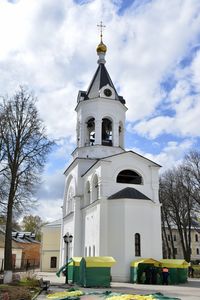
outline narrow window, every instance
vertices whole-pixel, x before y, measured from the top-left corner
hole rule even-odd
[[[95,256],[95,245],[93,245],[93,256]]]
[[[175,234],[173,240],[176,241],[176,236]]]
[[[199,255],[199,248],[196,249],[196,254]]]
[[[195,241],[198,242],[198,234],[195,234]]]
[[[91,246],[89,246],[89,256],[91,256]]]
[[[140,235],[141,234],[137,233],[135,235],[135,256],[141,256],[141,248],[140,239]]]
[[[131,170],[124,170],[120,172],[117,177],[117,182],[120,183],[137,184],[142,184],[142,177],[138,174],[135,172]]]
[[[55,257],[51,257],[50,262],[50,268],[56,268],[57,266],[57,257],[53,256]]]
[[[85,247],[85,257],[87,257],[87,247]]]

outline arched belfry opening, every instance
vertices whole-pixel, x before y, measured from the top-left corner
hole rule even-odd
[[[142,184],[142,176],[137,173],[136,172],[132,170],[129,170],[125,169],[127,170],[122,170],[117,176],[117,180],[115,180],[119,183],[138,184]]]
[[[112,146],[112,121],[107,118],[103,118],[102,123],[102,145],[107,146]]]
[[[87,122],[87,140],[86,144],[90,146],[94,145],[95,141],[95,120],[94,118],[90,118]]]

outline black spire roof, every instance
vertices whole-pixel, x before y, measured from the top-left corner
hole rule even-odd
[[[105,63],[99,63],[98,67],[89,86],[87,91],[79,91],[78,98],[78,102],[82,101],[83,100],[87,100],[97,98],[99,97],[99,92],[101,88],[108,85],[109,86],[114,89],[115,93],[115,99],[113,100],[117,100],[119,101],[123,104],[125,104],[125,101],[122,96],[119,96],[116,90],[108,72],[104,64]]]
[[[118,99],[118,95],[116,91],[113,83],[106,68],[104,64],[100,63],[98,67],[91,82],[87,91],[87,94],[88,98],[93,98],[96,96],[97,98],[99,94],[98,93],[100,89],[104,86],[108,85],[114,89],[116,94],[116,98]]]

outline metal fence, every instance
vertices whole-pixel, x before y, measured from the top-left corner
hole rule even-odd
[[[24,271],[33,270],[40,267],[40,261],[36,259],[16,259],[13,263],[12,270],[15,271]],[[4,259],[0,259],[0,272],[1,274],[4,270]]]

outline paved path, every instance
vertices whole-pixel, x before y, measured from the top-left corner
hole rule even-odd
[[[79,288],[85,292],[100,291],[104,291],[109,290],[115,292],[127,293],[132,294],[147,294],[159,292],[167,296],[180,298],[182,300],[200,300],[200,279],[189,279],[188,283],[175,286],[171,285],[170,286],[154,285],[150,285],[123,283],[118,283],[114,282],[111,284],[111,288],[104,289],[102,288],[97,289],[93,288]],[[55,273],[46,273],[38,272],[36,276],[41,277],[45,280],[50,280],[51,284],[50,290],[56,292],[65,290],[68,287],[64,283],[65,278],[63,277],[60,278],[56,277]],[[87,300],[103,299],[96,296],[87,296],[87,295],[81,298],[83,300]],[[38,296],[38,300],[46,299],[47,300],[45,292],[44,292]]]

